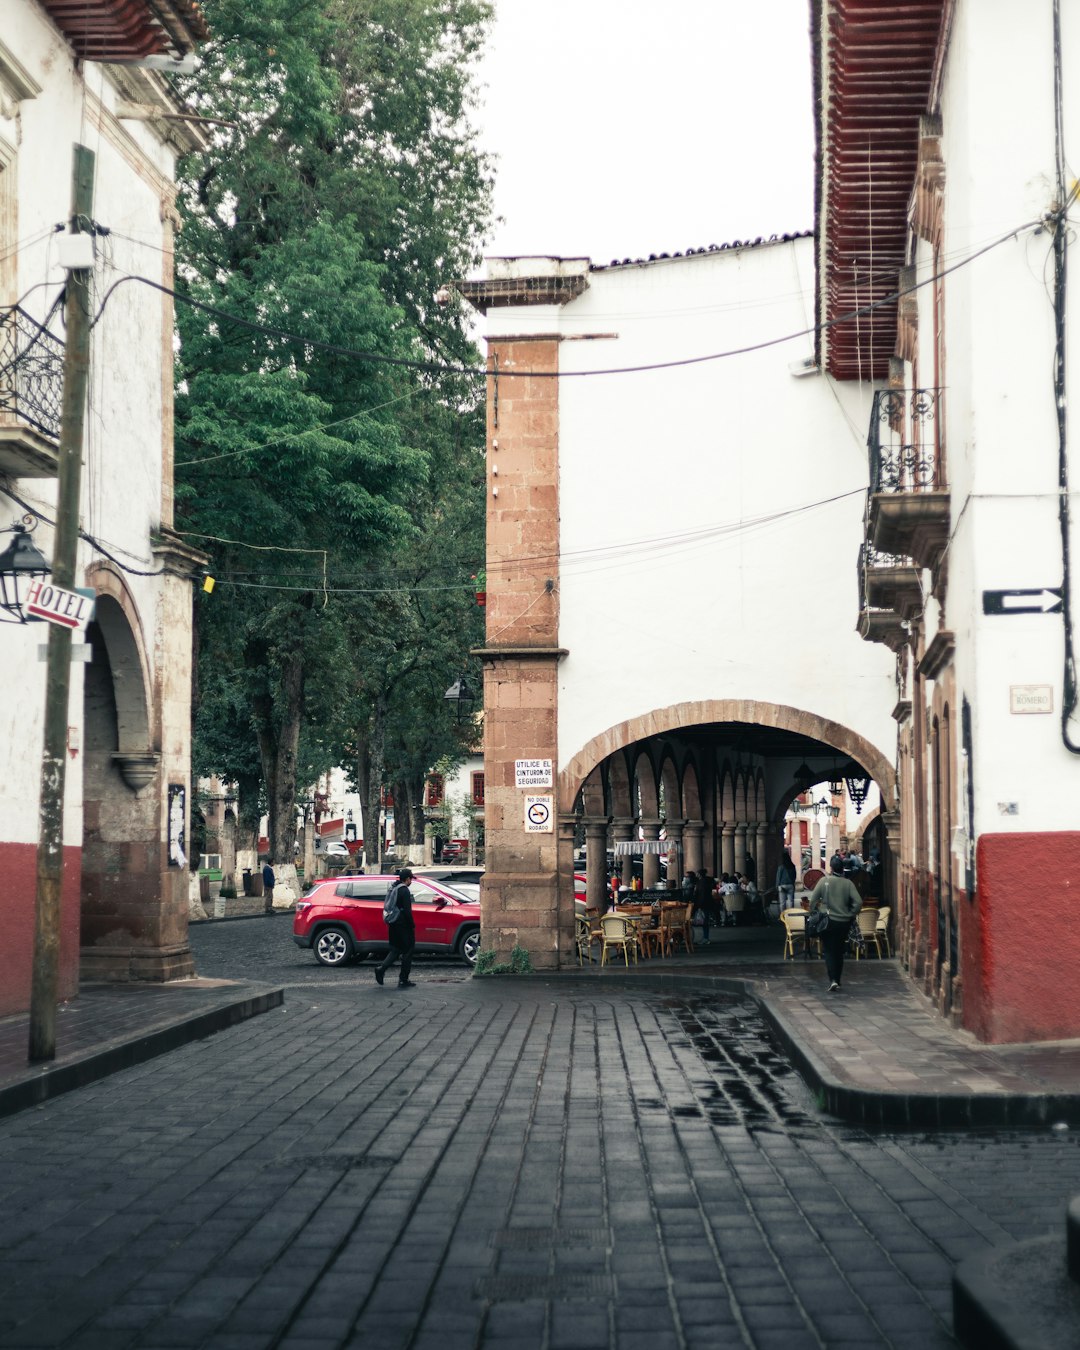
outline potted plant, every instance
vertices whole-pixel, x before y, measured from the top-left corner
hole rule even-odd
[[[482,570],[473,576],[475,597],[478,607],[486,607],[486,571]]]

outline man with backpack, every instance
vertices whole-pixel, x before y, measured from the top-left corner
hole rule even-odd
[[[390,949],[385,959],[375,967],[375,977],[378,984],[383,986],[385,973],[400,957],[401,963],[398,988],[412,988],[416,985],[409,980],[413,952],[415,945],[415,925],[412,913],[412,899],[409,884],[414,874],[408,867],[401,869],[397,879],[388,889],[384,905],[383,916],[388,928],[389,944]]]

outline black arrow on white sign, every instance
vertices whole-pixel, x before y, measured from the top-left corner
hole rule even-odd
[[[983,612],[988,615],[1005,614],[1056,613],[1062,611],[1062,590],[1057,588],[1039,588],[1035,589],[987,590],[983,591]]]

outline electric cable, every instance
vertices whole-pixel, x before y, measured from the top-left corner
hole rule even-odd
[[[503,370],[503,378],[567,379],[632,374],[698,365],[764,350],[825,331],[895,304],[899,299],[966,266],[1027,230],[1042,227],[1045,221],[1040,219],[1023,223],[940,271],[849,312],[808,328],[755,343],[714,353],[631,366],[574,371]],[[161,283],[137,274],[129,274],[117,279],[106,292],[91,326],[96,326],[115,291],[128,282],[137,282],[172,297],[176,301],[220,320],[259,334],[357,360],[435,374],[455,374],[477,376],[493,374],[484,367],[441,363],[364,351],[296,333],[234,314],[220,307],[184,294]]]

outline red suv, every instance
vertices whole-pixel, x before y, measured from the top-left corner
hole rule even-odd
[[[383,955],[389,950],[386,924],[383,920],[383,904],[389,885],[397,879],[391,875],[330,878],[317,883],[296,905],[293,927],[293,941],[302,948],[311,949],[321,964],[336,967],[371,954]],[[442,882],[415,876],[410,885],[416,931],[416,952],[458,955],[471,965],[475,964],[480,941],[480,904]]]

